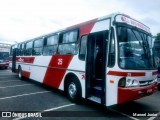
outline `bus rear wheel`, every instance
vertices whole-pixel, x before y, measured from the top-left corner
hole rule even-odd
[[[18,69],[18,77],[21,81],[23,79],[22,72],[22,70],[20,66]]]
[[[69,81],[68,81],[66,89],[67,95],[70,101],[71,100],[73,102],[79,102],[81,99],[81,87],[79,82],[77,78],[73,77],[72,78],[71,77]]]

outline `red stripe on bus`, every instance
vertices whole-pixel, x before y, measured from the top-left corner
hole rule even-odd
[[[36,57],[17,57],[16,60],[18,62],[31,63],[33,63],[35,58]]]
[[[69,29],[73,29],[80,28],[84,26],[84,27],[90,25],[88,24],[93,24],[97,21],[97,17],[96,19],[91,20],[78,24],[68,27],[66,28]]]
[[[153,73],[152,71],[152,75],[157,75],[158,73],[158,71],[154,71]]]
[[[95,21],[87,25],[83,26],[80,27],[80,36],[85,35],[90,33],[94,25],[96,20]]]
[[[65,74],[66,70],[68,67],[73,57],[73,55],[54,55],[51,59],[51,60],[48,66],[49,66],[49,69],[48,67],[44,78],[43,83],[53,87],[55,88],[59,88],[60,85]],[[55,68],[52,68],[53,67]]]
[[[145,96],[149,96],[147,95],[152,94],[158,90],[156,90],[157,88],[157,83],[153,84],[152,85],[140,88],[133,89],[127,88],[118,88],[118,102],[117,100],[118,104],[125,103],[126,102],[135,100]],[[152,90],[149,92],[148,94],[148,90]]]
[[[22,71],[22,76],[26,77],[27,78],[31,77],[30,76],[30,72],[24,71]]]
[[[119,76],[132,76],[136,77],[141,76],[145,76],[145,72],[124,72],[114,71],[110,71],[109,70],[108,75]]]

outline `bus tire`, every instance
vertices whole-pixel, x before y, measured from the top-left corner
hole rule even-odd
[[[18,77],[21,81],[23,79],[22,72],[22,70],[20,66],[18,68]]]
[[[70,101],[78,103],[76,102],[80,102],[81,98],[81,92],[82,94],[81,87],[81,86],[77,78],[75,77],[71,77],[69,81],[67,83],[66,89],[67,97],[68,97]]]

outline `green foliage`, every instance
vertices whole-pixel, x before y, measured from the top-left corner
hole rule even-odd
[[[158,40],[160,40],[160,33],[157,33],[157,35],[155,39]]]

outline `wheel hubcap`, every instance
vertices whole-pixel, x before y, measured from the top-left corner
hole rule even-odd
[[[73,83],[71,83],[68,88],[69,94],[71,98],[74,98],[75,97],[77,92],[76,85]]]
[[[18,73],[20,79],[21,77],[21,71],[19,69],[19,75]]]

